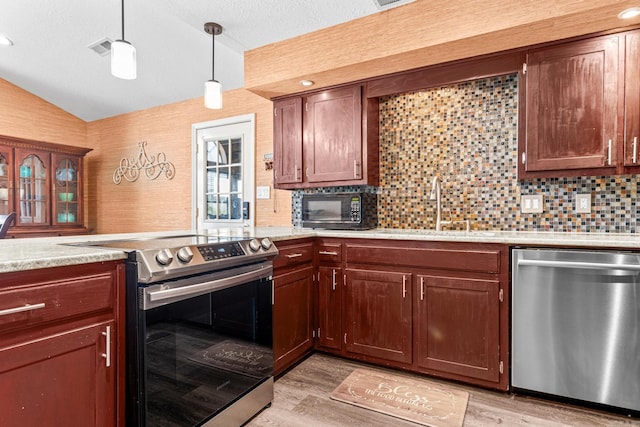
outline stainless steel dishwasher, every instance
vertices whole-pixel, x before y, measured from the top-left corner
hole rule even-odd
[[[639,411],[640,405],[640,253],[607,251],[556,250],[549,249],[513,249],[512,257],[512,387]]]

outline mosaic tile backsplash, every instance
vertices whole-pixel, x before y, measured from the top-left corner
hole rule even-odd
[[[435,202],[429,198],[433,176],[438,175],[441,179],[443,220],[469,220],[472,230],[546,231],[569,232],[614,232],[637,233],[640,214],[638,203],[638,176],[584,177],[517,181],[517,110],[518,88],[517,75],[509,75],[387,97],[380,98],[380,187],[340,187],[293,191],[293,226],[300,225],[301,195],[305,192],[332,192],[362,190],[378,193],[378,226],[384,228],[417,229],[435,229]],[[537,214],[520,213],[520,195],[543,194],[545,212]],[[591,213],[579,214],[574,212],[576,194],[591,194],[592,205]],[[462,223],[456,223],[454,228],[464,227]]]

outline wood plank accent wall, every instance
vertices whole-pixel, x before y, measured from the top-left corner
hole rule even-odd
[[[270,98],[303,91],[298,81],[305,78],[316,82],[315,89],[472,57],[618,28],[639,23],[637,19],[622,21],[616,17],[622,9],[637,5],[631,0],[524,0],[514,3],[507,3],[502,0],[487,0],[480,2],[473,0],[416,0],[415,2],[355,20],[245,52],[245,88],[264,97]]]
[[[192,124],[241,115],[255,113],[256,127],[256,185],[272,187],[270,200],[256,200],[256,226],[291,225],[291,192],[273,190],[272,171],[266,171],[262,160],[264,153],[273,153],[273,107],[271,102],[243,89],[223,92],[224,109],[220,110],[205,109],[202,97],[121,115],[88,123],[88,143],[94,150],[88,160],[91,173],[88,192],[90,219],[89,227],[98,233],[110,233],[191,229],[192,183],[191,155],[192,145]],[[137,155],[139,141],[147,141],[146,151],[149,156],[164,152],[168,161],[176,166],[176,175],[171,181],[162,176],[152,181],[143,176],[134,182],[123,181],[120,185],[113,184],[112,177],[122,158],[130,158]]]

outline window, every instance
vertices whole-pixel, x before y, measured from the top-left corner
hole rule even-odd
[[[199,229],[233,226],[253,225],[254,163],[254,114],[198,124],[193,125],[194,165],[194,225]]]

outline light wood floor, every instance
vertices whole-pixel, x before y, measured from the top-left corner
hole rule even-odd
[[[272,406],[264,410],[246,425],[252,427],[270,426],[275,427],[361,427],[416,426],[416,424],[329,399],[329,394],[357,367],[365,367],[381,370],[386,369],[317,353],[307,359],[275,381],[275,396]],[[479,388],[470,387],[450,382],[449,386],[469,391],[470,396],[463,426],[554,426],[640,426],[640,419],[551,402],[526,396],[498,393]],[[396,374],[416,378],[425,377],[393,370]]]

